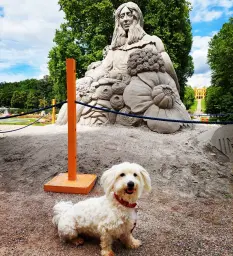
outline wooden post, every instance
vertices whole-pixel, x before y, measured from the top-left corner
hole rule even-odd
[[[56,123],[55,122],[55,115],[56,111],[55,113],[55,107],[53,107],[52,110],[52,124]],[[56,100],[54,99],[52,99],[52,105],[55,105],[56,104]]]
[[[98,176],[94,174],[77,174],[76,170],[77,166],[77,151],[76,120],[76,102],[75,104],[76,96],[76,65],[74,59],[66,59],[67,77],[67,83],[68,107],[67,111],[68,119],[68,173],[61,173],[43,186],[45,191],[58,192],[80,194],[88,194],[93,187]]]
[[[76,78],[76,69],[75,60],[73,59],[68,59],[66,60],[67,74],[67,84],[68,106],[68,179],[72,181],[76,180],[76,169],[77,165],[76,158],[77,153],[76,152],[77,147],[76,140],[76,102],[75,104],[76,96],[76,90],[75,86]]]

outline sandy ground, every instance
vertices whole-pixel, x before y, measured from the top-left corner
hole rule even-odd
[[[186,255],[217,256],[226,256],[233,255],[233,204],[232,165],[225,156],[208,145],[208,138],[219,126],[198,125],[193,129],[186,129],[171,135],[166,135],[154,133],[144,128],[108,127],[78,127],[78,147],[79,169],[81,173],[95,173],[100,177],[103,171],[115,164],[125,161],[136,162],[145,167],[151,175],[153,190],[149,195],[144,195],[139,201],[140,206],[138,223],[134,232],[135,236],[143,241],[143,246],[135,250],[125,249],[117,240],[113,245],[116,255],[131,256],[145,255],[150,256],[182,256]],[[75,202],[89,197],[102,195],[103,191],[99,185],[99,178],[91,193],[87,196],[52,193],[43,191],[43,185],[57,174],[67,170],[67,126],[59,127],[50,125],[45,127],[29,127],[23,130],[6,134],[0,134],[0,255],[15,256],[80,255],[78,256],[100,255],[99,241],[91,238],[87,239],[84,245],[77,248],[72,245],[61,243],[51,221],[52,215],[52,208],[57,200],[71,200]],[[17,126],[0,126],[0,130],[14,130]]]

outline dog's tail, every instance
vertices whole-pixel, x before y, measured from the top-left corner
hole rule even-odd
[[[52,221],[55,226],[57,226],[61,216],[69,209],[73,206],[73,203],[71,201],[67,201],[67,202],[62,201],[58,203],[53,207],[53,217]]]

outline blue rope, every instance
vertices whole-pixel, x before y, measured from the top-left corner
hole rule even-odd
[[[125,116],[138,118],[150,120],[162,121],[171,122],[180,123],[184,123],[207,124],[222,124],[224,125],[229,124],[233,124],[233,121],[228,121],[222,122],[224,121],[214,122],[204,122],[200,121],[182,120],[170,119],[158,118],[146,116],[143,116],[131,114],[123,113],[106,108],[102,108],[90,105],[79,101],[75,101],[75,103],[92,108],[99,110],[101,110],[105,112],[108,112]]]
[[[13,130],[4,131],[0,131],[0,133],[7,133],[17,131],[23,129],[32,125],[37,122],[43,117],[45,116],[42,116],[33,122],[23,127],[18,128]]]
[[[0,117],[0,120],[3,119],[13,118],[26,115],[31,114],[42,111],[48,109],[62,105],[68,101],[64,101],[50,106],[46,106],[46,107],[31,111],[26,113],[14,115],[2,117]]]

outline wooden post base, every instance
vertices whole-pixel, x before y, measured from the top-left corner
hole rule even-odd
[[[76,176],[76,180],[72,181],[68,179],[68,173],[62,173],[57,176],[54,177],[54,178],[44,185],[44,190],[48,192],[73,193],[71,194],[88,194],[92,189],[95,184],[95,182],[97,178],[97,176],[92,174],[77,174]]]

